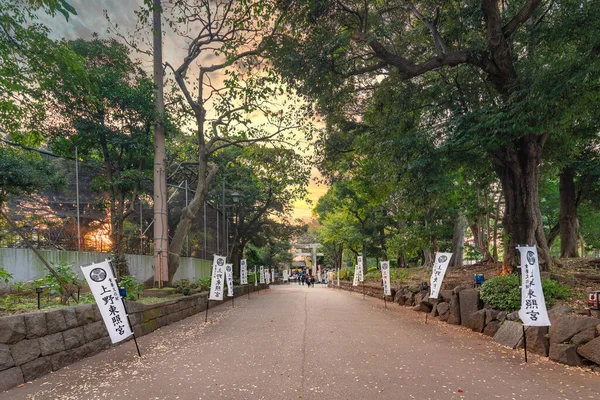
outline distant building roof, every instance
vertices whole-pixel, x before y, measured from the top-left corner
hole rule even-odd
[[[294,261],[293,263],[293,267],[305,268],[306,266],[306,262],[304,261]]]

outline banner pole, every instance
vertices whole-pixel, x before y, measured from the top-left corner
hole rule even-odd
[[[250,299],[250,286],[251,285],[247,284],[247,289],[248,299]]]
[[[387,302],[385,294],[383,295],[384,301],[384,306],[387,310]]]
[[[527,349],[526,330],[526,329],[524,325],[522,327],[523,331],[523,335],[524,351],[525,362],[527,363],[528,362]]]
[[[207,298],[207,306],[205,316],[205,323],[207,322],[208,312],[210,303],[210,299]]]
[[[141,353],[137,340],[136,336],[134,332],[133,327],[131,323],[129,314],[127,309],[126,302],[122,299],[123,304],[125,311],[128,323],[133,335],[133,339],[136,347],[137,352],[139,357],[141,357]]]
[[[365,298],[365,290],[364,279],[362,283],[363,291],[363,301]]]
[[[232,297],[232,308],[236,307],[234,306],[235,296],[235,291],[234,294]]]
[[[525,361],[527,364],[528,360],[527,353],[526,330],[525,327],[526,326],[522,325],[523,337],[524,351],[524,355]],[[520,273],[518,274],[519,278],[519,288],[521,291],[522,283],[522,278],[523,270],[520,265],[519,267]],[[516,247],[517,251],[518,250],[520,246],[518,244]]]
[[[130,318],[125,301],[121,295],[120,291],[119,289],[119,294],[121,298],[121,302],[122,302],[127,319],[133,338],[136,348],[139,357],[141,357],[141,352],[131,323]],[[110,267],[112,271],[113,275],[117,276],[115,274],[114,268],[111,261],[109,261],[108,264]],[[119,281],[118,284],[120,283]]]

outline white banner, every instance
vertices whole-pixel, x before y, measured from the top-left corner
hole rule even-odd
[[[258,286],[257,277],[256,265],[254,268],[254,285],[255,287]]]
[[[355,266],[353,282],[353,286],[358,286],[359,279],[360,275],[359,269],[360,269],[359,265],[357,265]]]
[[[231,264],[226,264],[225,270],[225,274],[227,285],[228,291],[227,296],[229,297],[233,297],[234,295],[234,290],[233,292],[234,287],[233,282],[233,265]]]
[[[265,281],[264,283],[268,285],[269,283],[270,285],[270,273],[268,268],[267,267],[264,271],[264,275]]]
[[[384,296],[391,296],[390,270],[390,266],[389,261],[382,261],[380,262],[381,266],[381,271],[383,284]]]
[[[97,264],[93,264],[89,266],[81,267],[82,272],[85,277],[96,302],[110,337],[112,343],[117,343],[133,335],[133,333],[128,322],[123,301],[120,295],[115,277],[108,261],[105,261]]]
[[[430,298],[438,298],[439,292],[441,288],[441,284],[443,280],[452,255],[452,253],[436,253],[434,262],[434,266],[432,272],[430,280]]]
[[[289,282],[289,270],[287,269],[286,268],[283,272],[283,281],[285,282]]]
[[[516,248],[521,252],[521,263],[520,267],[522,276],[521,297],[521,308],[519,312],[519,316],[525,326],[551,326],[548,316],[539,269],[539,265],[537,249],[535,246],[520,246]]]
[[[259,267],[260,271],[260,283],[263,284],[265,283],[265,275],[264,266],[261,266]]]
[[[357,263],[359,267],[359,280],[360,282],[364,282],[364,274],[363,257],[361,256],[357,256]]]
[[[242,259],[241,261],[240,259],[240,284],[244,285],[249,283],[248,282],[247,259],[246,261],[246,259]]]
[[[337,271],[337,285],[339,288],[340,284],[340,268],[338,268]]]
[[[222,256],[214,255],[212,274],[211,287],[209,296],[209,300],[223,300],[223,295],[225,275],[225,267],[226,257]]]
[[[271,269],[270,280],[272,282],[274,282],[275,278],[275,270],[273,269]]]

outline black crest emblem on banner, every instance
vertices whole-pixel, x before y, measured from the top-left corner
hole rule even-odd
[[[223,266],[224,264],[224,263],[223,259],[219,258],[218,260],[217,258],[217,265],[219,266]]]
[[[527,260],[530,265],[534,265],[534,264],[536,260],[534,253],[535,252],[529,251],[527,253]]]
[[[95,268],[91,270],[90,274],[90,278],[95,282],[101,282],[106,279],[107,275],[106,271],[104,269],[100,268]]]
[[[226,268],[227,272],[231,272],[232,269],[231,266],[227,265],[229,266],[226,266]]]
[[[443,255],[439,257],[438,260],[439,263],[443,263],[444,262],[448,259],[447,256]]]

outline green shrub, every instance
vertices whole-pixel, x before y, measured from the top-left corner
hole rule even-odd
[[[518,275],[510,274],[495,277],[485,281],[481,286],[480,293],[482,300],[490,306],[507,312],[512,312],[520,308],[520,300],[519,279]]]
[[[47,274],[44,279],[44,283],[48,287],[49,293],[53,295],[57,294],[60,295],[62,305],[68,304],[70,296],[77,291],[77,287],[79,284],[79,279],[76,273],[72,270],[70,265],[62,261],[60,261],[58,265],[52,263],[55,271],[60,278],[65,287],[63,287],[52,273]]]
[[[1,308],[7,311],[15,311],[18,307],[18,305],[21,301],[21,297],[16,295],[7,295],[0,298],[0,308]]]
[[[557,303],[560,300],[569,300],[573,295],[572,289],[567,286],[563,285],[556,281],[551,279],[545,279],[542,283],[544,295],[546,302],[547,307],[550,307]]]
[[[490,306],[508,312],[512,312],[520,309],[521,303],[521,295],[519,285],[519,276],[512,274],[508,275],[498,276],[490,279],[484,282],[481,287],[480,293],[482,300]],[[572,294],[571,289],[551,279],[547,279],[542,281],[545,300],[547,307],[551,307],[559,300],[566,300],[570,298]]]
[[[4,284],[8,284],[10,280],[11,279],[13,278],[13,274],[12,274],[7,271],[2,267],[0,267],[0,282],[3,282]]]
[[[191,290],[190,283],[188,279],[183,279],[176,281],[172,284],[175,286],[176,290],[177,293],[181,293],[186,296],[191,294]]]
[[[391,268],[390,271],[390,281],[393,282],[405,283],[409,278],[410,276],[408,269],[404,268]]]
[[[352,269],[346,268],[342,268],[340,271],[340,280],[352,280],[354,276],[354,272]]]
[[[376,270],[378,271],[371,271],[366,273],[364,277],[365,277],[365,280],[380,280],[382,279],[381,275],[381,271]]]
[[[374,266],[367,268],[367,272],[371,272],[379,270],[378,269],[378,267],[377,266]]]
[[[32,287],[28,283],[21,281],[14,281],[10,284],[10,288],[12,292],[21,293],[25,293],[30,292],[32,291]]]
[[[210,289],[211,282],[211,278],[210,277],[208,278],[203,278],[197,279],[194,283],[195,287],[200,289],[200,291],[206,291]],[[248,280],[249,284],[251,282],[253,283],[253,279],[252,281],[250,281],[250,277]]]
[[[134,276],[126,275],[121,277],[120,284],[126,291],[126,298],[129,300],[136,300],[141,295],[143,291],[143,287],[142,283],[137,280]]]

